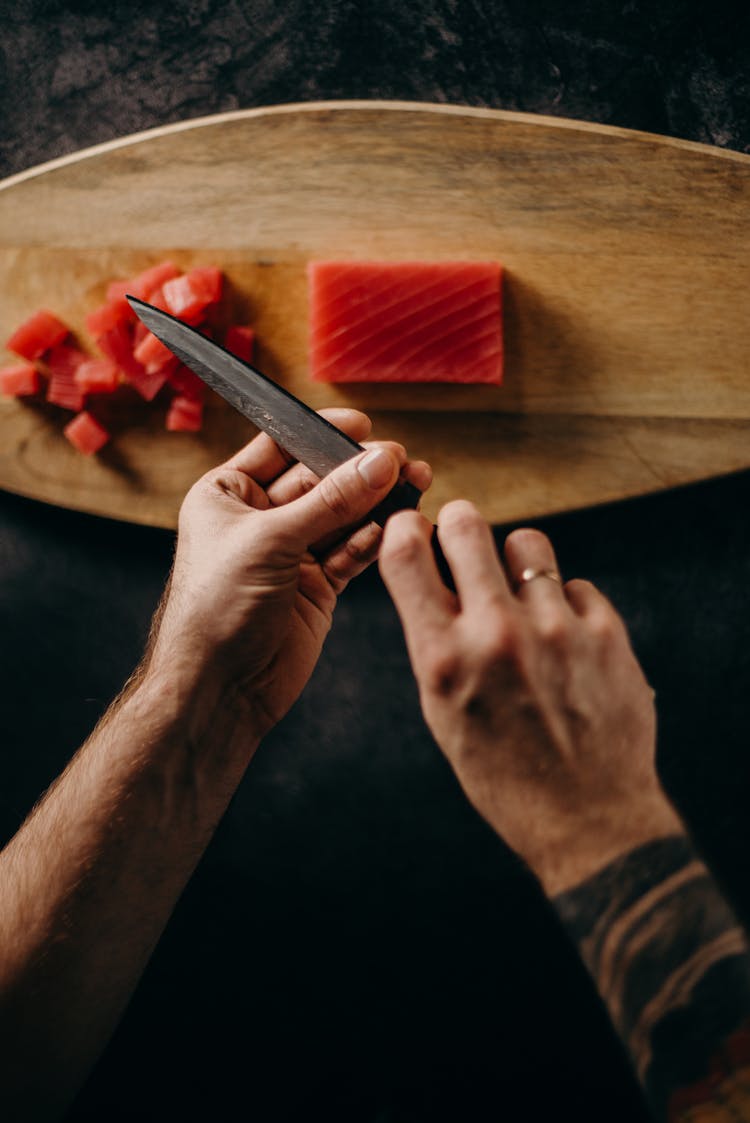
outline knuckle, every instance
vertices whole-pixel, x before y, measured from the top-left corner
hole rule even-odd
[[[369,524],[358,533],[347,539],[342,548],[339,564],[350,570],[354,566],[360,566],[368,564],[377,556],[378,548],[381,539],[382,531],[376,524]]]
[[[333,514],[339,519],[345,519],[351,514],[351,505],[348,497],[335,475],[331,474],[320,481],[319,486],[320,497]]]
[[[323,566],[323,570],[326,580],[337,596],[343,591],[347,584],[350,576],[347,570],[347,566],[341,558],[332,558]]]
[[[535,623],[536,636],[546,645],[556,648],[566,647],[570,636],[570,625],[564,613],[549,609],[538,617]]]
[[[495,619],[482,635],[478,639],[476,646],[477,654],[481,662],[498,663],[513,663],[520,655],[521,639],[519,626],[512,618],[504,617]]]
[[[611,644],[619,638],[623,630],[622,622],[614,611],[605,607],[590,616],[589,621],[589,630],[595,639],[604,644]]]
[[[422,684],[427,693],[444,699],[455,696],[462,678],[462,667],[461,660],[454,651],[441,651],[432,653],[424,659],[422,673]]]
[[[194,502],[199,501],[207,496],[215,485],[215,480],[221,470],[220,468],[213,468],[200,477],[190,488],[185,497],[186,501]]]
[[[474,505],[465,500],[457,500],[448,504],[440,510],[439,521],[441,529],[446,530],[451,534],[459,536],[476,533],[477,528],[484,527],[485,523],[480,513]]]
[[[505,544],[506,548],[510,543],[512,548],[521,546],[525,547],[534,545],[537,546],[542,546],[546,549],[551,549],[551,544],[549,538],[542,532],[534,528],[522,527],[514,530],[507,536]]]
[[[425,543],[424,536],[420,528],[419,516],[412,513],[403,512],[393,516],[388,521],[384,532],[380,554],[381,562],[410,564],[420,557],[424,549]]]
[[[593,595],[601,596],[596,587],[591,581],[581,578],[573,578],[565,582],[564,589],[575,594],[580,594],[589,597]]]
[[[242,498],[244,502],[251,504],[256,496],[257,486],[250,476],[238,469],[225,465],[220,465],[206,473],[195,483],[188,493],[196,503],[203,499],[215,498],[217,493]]]
[[[300,466],[297,472],[295,481],[295,485],[301,494],[306,494],[313,490],[316,485],[320,483],[319,478],[309,469]]]

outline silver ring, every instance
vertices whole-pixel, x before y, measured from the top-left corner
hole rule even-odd
[[[529,567],[523,570],[516,582],[516,589],[538,578],[546,578],[552,580],[561,585],[562,581],[561,577],[555,570],[549,569],[538,569]]]

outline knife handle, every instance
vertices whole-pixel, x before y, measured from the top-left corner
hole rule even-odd
[[[370,514],[370,518],[382,527],[390,515],[404,509],[416,509],[422,497],[422,492],[412,484],[404,480],[399,480],[385,498]],[[437,527],[433,524],[431,543],[436,564],[443,582],[450,591],[455,592],[455,586],[449,565],[440,545],[437,532]]]
[[[381,502],[370,513],[368,517],[382,527],[390,516],[400,510],[407,509],[416,509],[422,497],[422,493],[416,486],[405,480],[399,479],[391,490]]]

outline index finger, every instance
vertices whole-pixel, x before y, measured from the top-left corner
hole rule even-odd
[[[432,525],[416,511],[401,511],[391,516],[385,526],[379,557],[380,572],[399,614],[410,653],[418,658],[425,646],[444,640],[446,628],[457,615],[457,598],[447,588],[440,577],[431,546]]]
[[[284,449],[265,433],[260,433],[226,462],[224,467],[242,471],[264,487],[270,483],[296,462]],[[318,411],[321,415],[356,441],[361,441],[369,435],[372,425],[368,416],[360,411],[346,408],[330,408]]]

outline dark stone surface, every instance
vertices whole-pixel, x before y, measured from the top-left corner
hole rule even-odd
[[[468,807],[422,724],[396,617],[376,573],[363,577],[344,597],[322,661],[301,701],[260,751],[174,916],[119,1031],[71,1116],[76,1121],[235,1119],[380,1123],[473,1123],[503,1119],[638,1120],[640,1097],[589,984],[534,884]],[[172,120],[253,105],[337,97],[385,97],[455,102],[573,116],[750,150],[748,16],[727,2],[510,2],[316,3],[306,2],[68,3],[0,0],[0,166],[5,175],[71,150]],[[750,473],[677,491],[546,520],[566,575],[589,576],[616,601],[659,696],[661,768],[665,782],[743,916],[750,918],[747,742],[750,596]],[[0,833],[7,838],[79,744],[136,663],[171,560],[171,534],[98,520],[5,495],[0,497],[0,652],[5,690]]]
[[[377,3],[252,0],[179,0],[175,3],[114,0],[110,3],[50,0],[1,0],[0,55],[0,171],[5,174],[93,143],[184,118],[255,105],[335,98],[397,98],[476,105],[562,115],[669,134],[745,150],[750,146],[750,43],[747,8],[733,0],[717,0],[709,6],[696,0],[571,0],[563,5],[556,0],[436,0],[381,0]]]

